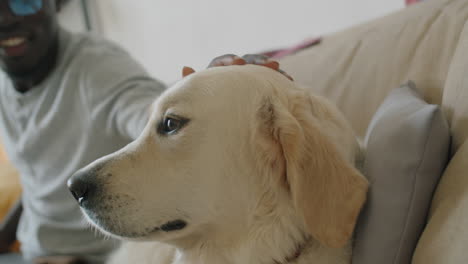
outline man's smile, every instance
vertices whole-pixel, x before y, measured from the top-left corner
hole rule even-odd
[[[23,36],[12,36],[10,37],[4,38],[0,40],[0,47],[4,52],[6,56],[11,57],[23,56],[27,49],[27,38]]]

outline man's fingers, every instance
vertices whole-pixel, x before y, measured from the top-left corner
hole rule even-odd
[[[247,64],[245,60],[241,58],[236,58],[231,62],[233,63],[228,65],[243,65]]]
[[[264,55],[256,54],[247,54],[241,57],[249,64],[263,65],[270,61],[269,57]]]
[[[278,69],[278,73],[279,72],[288,78],[289,80],[294,81],[294,79],[288,74],[287,73],[280,69]]]
[[[284,71],[280,69],[280,66],[278,62],[270,59],[269,57],[265,55],[255,54],[248,54],[241,57],[248,63],[246,64],[253,64],[265,66],[281,73],[285,76],[293,82],[293,78],[285,72]]]
[[[261,65],[272,69],[278,71],[279,69],[279,63],[275,61],[269,61],[263,64],[261,64]]]
[[[226,55],[219,56],[213,59],[208,66],[208,68],[213,67],[223,66],[234,65],[244,65],[242,64],[233,64],[233,62],[235,62],[239,63],[241,58],[239,56],[232,54],[224,54]]]
[[[289,79],[293,81],[292,77],[280,69],[280,66],[278,62],[270,59],[268,56],[259,54],[247,54],[241,57],[234,54],[226,54],[215,58],[212,60],[208,66],[208,68],[221,66],[238,65],[252,64],[257,65],[264,66],[277,71],[281,73]],[[187,70],[187,75],[192,73],[191,71]],[[187,76],[185,74],[185,68],[184,71],[183,76]]]

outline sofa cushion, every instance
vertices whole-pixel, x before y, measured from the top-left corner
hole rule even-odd
[[[413,264],[437,264],[460,263],[468,263],[468,252],[467,250],[468,240],[468,141],[467,140],[451,160],[440,182],[435,194],[431,208],[427,225],[421,237],[413,257]]]
[[[434,190],[446,165],[449,152],[450,137],[448,125],[439,106],[427,104],[416,90],[413,83],[409,83],[393,90],[378,109],[371,122],[365,139],[366,151],[364,166],[363,170],[370,183],[370,187],[367,204],[364,208],[357,225],[353,256],[353,264],[400,264],[411,263],[412,255],[420,235],[423,230]]]
[[[468,263],[468,252],[467,248],[468,240],[468,88],[468,22],[466,22],[447,78],[442,106],[451,125],[452,137],[452,158],[446,170],[436,191],[432,204],[427,226],[422,235],[413,259],[413,263],[422,264]],[[464,2],[467,7],[468,2]]]
[[[437,104],[441,103],[448,71],[464,25],[468,18],[468,5],[466,0],[434,0],[419,3],[392,14],[323,38],[320,44],[280,60],[281,68],[289,73],[296,81],[330,99],[341,109],[359,136],[364,136],[370,120],[390,90],[410,79],[416,82],[426,101]]]
[[[468,59],[468,22],[466,22],[464,29],[462,33],[451,65],[449,71],[444,91],[443,97],[442,106],[448,118],[451,127],[453,139],[452,146],[452,153],[454,154],[458,149],[468,138]],[[466,6],[468,7],[468,2],[465,2]]]

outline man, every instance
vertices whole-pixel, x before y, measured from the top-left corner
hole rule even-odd
[[[87,226],[76,203],[66,187],[66,181],[76,170],[100,157],[117,150],[136,138],[145,125],[150,104],[164,89],[164,85],[153,79],[125,52],[114,44],[86,35],[73,35],[58,27],[56,13],[61,2],[53,0],[0,0],[0,65],[3,70],[0,74],[0,134],[9,158],[20,173],[23,190],[22,200],[4,223],[0,231],[0,251],[5,251],[14,238],[15,231],[21,243],[22,254],[27,261],[46,256],[72,256],[79,257],[91,263],[101,263],[117,243],[112,240],[103,238]]]
[[[91,263],[102,263],[117,243],[110,239],[103,239],[98,233],[91,230],[83,219],[78,206],[66,187],[66,181],[75,171],[96,159],[119,149],[137,137],[147,122],[149,106],[164,89],[164,85],[153,79],[125,52],[114,44],[88,35],[71,34],[58,27],[56,13],[60,6],[60,0],[0,0],[0,65],[3,70],[0,74],[0,136],[10,159],[20,173],[23,190],[22,198],[0,226],[0,253],[4,252],[17,237],[21,241],[21,252],[27,261],[35,259],[36,263],[78,263],[78,259]],[[261,56],[248,56],[243,59],[232,55],[224,55],[213,60],[209,67],[246,63],[263,64],[279,71],[277,62],[271,62]],[[17,255],[0,255],[0,263],[24,263]]]

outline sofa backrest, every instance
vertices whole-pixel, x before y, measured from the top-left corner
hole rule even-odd
[[[390,90],[409,80],[413,80],[428,102],[441,104],[448,73],[464,24],[468,17],[468,7],[465,0],[434,0],[421,3],[384,17],[329,36],[325,36],[321,44],[281,60],[281,67],[291,75],[296,81],[325,96],[335,102],[348,118],[359,135],[363,136],[370,120],[376,110]]]

